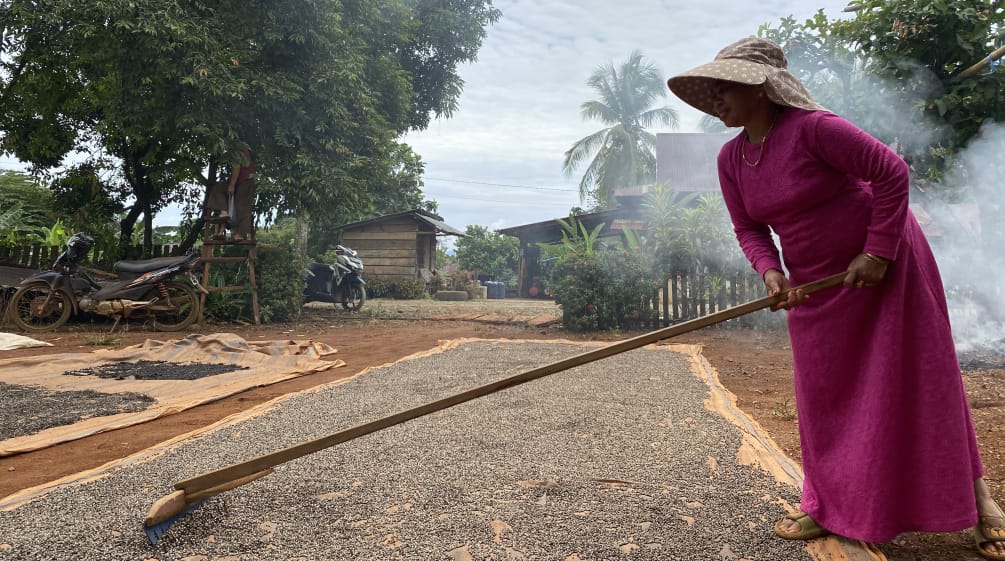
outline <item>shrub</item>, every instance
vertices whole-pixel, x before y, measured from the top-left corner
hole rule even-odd
[[[418,278],[404,279],[393,282],[392,297],[398,299],[410,300],[423,298],[426,294],[425,280]]]
[[[259,245],[258,258],[255,268],[258,292],[259,316],[263,323],[294,321],[299,315],[303,302],[305,260],[298,257],[292,249]],[[214,292],[207,297],[205,314],[215,319],[229,321],[252,321],[254,317],[250,290],[241,292]],[[214,287],[249,285],[248,268],[246,263],[214,263],[210,279],[205,282],[207,286]],[[245,256],[247,248],[227,247],[221,253],[225,256]]]
[[[412,299],[420,299],[426,295],[426,283],[422,278],[389,280],[385,278],[375,277],[366,278],[366,287],[368,298],[375,298]]]
[[[390,297],[392,285],[390,281],[379,277],[368,277],[365,279],[366,285],[366,290],[368,298],[383,298]]]
[[[304,278],[307,259],[298,257],[292,249],[264,246],[260,246],[258,254],[259,258],[256,267],[260,314],[263,322],[282,322],[294,320],[298,318],[304,302]]]
[[[599,251],[588,253],[569,253],[556,261],[551,280],[551,291],[556,301],[562,309],[564,328],[574,331],[651,328],[659,326],[659,311],[657,306],[658,284],[648,271],[643,267],[640,252],[620,249]]]
[[[445,290],[447,285],[446,279],[442,276],[438,274],[434,273],[426,284],[425,291],[430,294],[434,294],[441,290]]]
[[[444,289],[454,291],[463,291],[472,286],[477,284],[473,274],[467,270],[457,270],[447,274],[447,276]]]

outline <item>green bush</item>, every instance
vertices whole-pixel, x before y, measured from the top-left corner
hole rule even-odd
[[[298,257],[292,249],[267,246],[260,246],[258,263],[256,267],[258,287],[260,315],[263,322],[287,322],[298,318],[304,302],[304,278],[307,259]]]
[[[385,298],[390,297],[392,285],[391,281],[377,277],[368,277],[365,279],[366,285],[366,290],[368,298]]]
[[[428,283],[426,283],[425,291],[429,294],[435,294],[437,291],[446,289],[446,279],[441,275],[434,273],[431,277]]]
[[[458,270],[448,274],[443,289],[454,291],[464,291],[477,284],[473,274],[467,270]]]
[[[659,325],[658,294],[658,281],[644,268],[640,252],[620,249],[599,251],[588,253],[569,253],[556,261],[551,280],[551,292],[562,310],[564,327],[572,331],[585,331],[621,329],[635,330],[647,327],[654,328]]]
[[[426,288],[424,280],[419,278],[412,279],[404,279],[396,281],[392,285],[392,297],[396,299],[411,300],[423,298],[426,294]]]
[[[408,300],[409,299],[422,299],[426,294],[426,284],[424,280],[420,278],[391,280],[377,277],[371,277],[366,279],[366,287],[368,298],[387,298]]]
[[[258,291],[259,317],[263,323],[292,321],[297,319],[303,304],[304,276],[306,260],[298,257],[292,249],[269,246],[259,246],[257,263],[255,268]],[[214,292],[207,297],[205,314],[211,318],[227,321],[253,321],[254,317],[250,289],[242,292]],[[243,263],[214,263],[211,276],[205,283],[213,287],[250,285],[247,264]],[[247,248],[235,247],[226,247],[221,253],[226,256],[245,256]]]

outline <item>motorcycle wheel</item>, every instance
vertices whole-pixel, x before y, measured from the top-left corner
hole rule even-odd
[[[153,328],[159,331],[178,331],[186,328],[195,322],[199,316],[200,302],[197,292],[190,284],[177,281],[169,281],[163,284],[167,294],[167,298],[163,298],[158,288],[154,288],[145,295],[144,299],[149,300],[158,299],[148,310]]]
[[[22,286],[13,295],[8,306],[8,312],[10,320],[21,329],[28,332],[42,332],[55,330],[67,322],[73,310],[72,296],[62,289],[54,289],[48,284],[43,281]]]
[[[341,302],[342,307],[346,310],[353,311],[357,311],[362,308],[366,300],[366,295],[365,286],[358,284],[350,285],[348,292],[343,298]]]

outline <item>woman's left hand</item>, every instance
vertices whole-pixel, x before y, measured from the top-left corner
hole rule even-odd
[[[870,254],[862,253],[855,257],[849,266],[844,281],[844,286],[851,288],[863,288],[873,286],[879,283],[883,278],[889,266],[889,261],[883,258]]]

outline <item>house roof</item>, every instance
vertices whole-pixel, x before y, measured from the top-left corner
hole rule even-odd
[[[461,237],[466,237],[465,233],[445,223],[442,217],[427,211],[420,209],[414,209],[385,215],[351,223],[341,226],[342,230],[354,228],[391,219],[405,216],[409,216],[418,222],[422,222],[431,226],[439,233]]]
[[[517,237],[521,239],[532,239],[536,241],[550,242],[561,241],[563,228],[555,218],[551,220],[500,229],[496,233]],[[607,233],[617,220],[634,218],[630,209],[619,208],[608,210],[582,214],[574,216],[581,223],[590,231],[602,223],[606,225],[601,233]],[[568,216],[560,218],[567,220]]]
[[[717,165],[717,156],[722,146],[735,135],[731,133],[660,133],[656,135],[657,184],[666,185],[678,192],[719,192]]]

